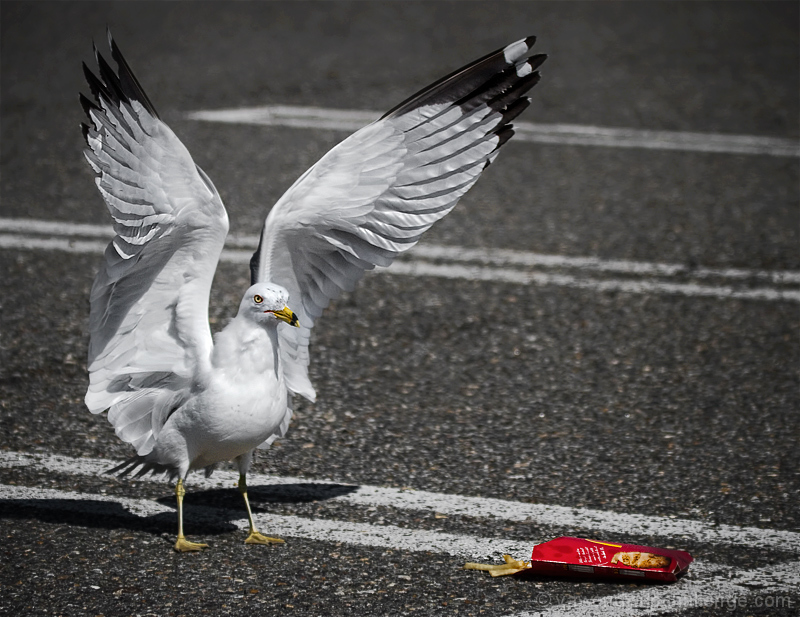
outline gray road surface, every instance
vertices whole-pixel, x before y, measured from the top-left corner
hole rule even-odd
[[[315,406],[300,401],[288,436],[257,462],[255,471],[291,480],[265,480],[251,489],[255,510],[278,525],[297,517],[312,531],[286,533],[283,547],[245,547],[240,498],[233,487],[201,486],[199,474],[188,480],[187,533],[212,545],[202,554],[173,554],[174,498],[167,482],[117,480],[80,466],[101,459],[120,461],[131,454],[104,419],[85,410],[88,295],[99,253],[45,249],[41,241],[77,234],[71,224],[106,224],[106,212],[81,154],[80,61],[91,59],[91,40],[102,42],[108,24],[157,108],[220,189],[236,233],[255,235],[269,207],[298,175],[347,134],[338,131],[197,122],[186,117],[192,111],[266,105],[383,110],[467,61],[533,32],[549,56],[524,122],[800,139],[800,56],[798,3],[364,2],[140,3],[4,2],[0,3],[0,162],[0,324],[0,613],[12,615],[515,615],[550,614],[794,615],[800,606],[800,447],[800,325],[795,277],[800,276],[800,165],[796,157],[511,142],[458,208],[427,235],[424,244],[616,262],[682,265],[678,278],[642,275],[633,291],[602,284],[631,278],[630,272],[593,273],[558,262],[547,281],[510,282],[503,277],[512,266],[494,264],[488,278],[375,273],[330,307],[315,330],[311,375],[319,396]],[[697,557],[697,570],[671,588],[545,579],[496,579],[463,569],[464,551],[426,547],[423,531],[470,543],[482,537],[527,546],[563,534],[687,548]],[[215,329],[231,316],[247,283],[247,266],[227,260],[220,267],[210,308]],[[407,488],[391,500],[427,491],[471,504],[465,511],[438,512],[434,503],[358,502],[359,487]],[[488,499],[531,506],[531,517],[487,516]],[[7,230],[11,219],[62,222],[62,233]],[[387,543],[342,537],[351,523],[365,536],[386,528]],[[736,290],[777,289],[773,299],[737,298]],[[689,291],[698,286],[723,290],[711,295]]]

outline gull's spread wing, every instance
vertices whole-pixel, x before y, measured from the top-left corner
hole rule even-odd
[[[208,322],[208,302],[210,287],[228,228],[227,214],[215,188],[168,126],[162,122],[109,34],[112,57],[118,65],[117,74],[95,49],[100,78],[83,65],[93,100],[80,96],[90,123],[82,126],[88,147],[84,154],[97,175],[96,182],[113,218],[115,237],[105,250],[105,259],[91,291],[89,364],[90,384],[85,400],[93,414],[109,409],[109,418],[120,438],[134,446],[140,456],[149,453],[167,416],[185,401],[193,380],[200,381],[209,368],[212,340]]]
[[[284,369],[290,391],[314,400],[315,392],[307,376],[309,331],[326,306],[344,290],[351,290],[366,270],[390,264],[399,254],[411,248],[432,224],[449,213],[513,133],[510,123],[530,102],[524,94],[539,81],[538,67],[547,56],[530,54],[535,37],[529,37],[488,55],[435,82],[334,147],[284,194],[267,216],[258,248],[251,261],[252,282],[271,281],[288,289],[292,308],[298,315],[300,328],[279,328]]]

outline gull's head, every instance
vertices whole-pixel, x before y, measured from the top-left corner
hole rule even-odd
[[[257,283],[249,288],[245,293],[240,304],[239,315],[247,316],[257,323],[267,324],[281,321],[298,328],[299,324],[296,314],[287,306],[289,298],[289,292],[281,286],[269,283]]]

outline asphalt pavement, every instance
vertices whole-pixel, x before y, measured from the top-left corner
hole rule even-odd
[[[214,182],[227,206],[233,234],[255,235],[271,205],[304,170],[347,134],[336,130],[195,121],[190,112],[270,105],[382,111],[460,65],[532,33],[538,50],[549,54],[524,123],[800,140],[800,13],[795,2],[632,3],[584,2],[328,2],[156,3],[0,2],[0,529],[0,614],[17,615],[589,615],[795,615],[800,608],[800,302],[800,158],[786,156],[511,141],[457,208],[424,237],[423,246],[458,248],[460,265],[411,257],[405,270],[369,273],[356,290],[334,302],[314,328],[310,373],[319,398],[314,405],[298,399],[290,432],[254,464],[251,498],[258,517],[284,530],[285,546],[244,546],[242,499],[232,484],[203,484],[202,474],[189,475],[186,502],[186,534],[211,546],[200,554],[175,554],[174,488],[158,479],[120,480],[97,471],[132,454],[104,418],[85,409],[88,293],[100,259],[90,225],[107,225],[107,213],[81,153],[81,61],[90,62],[93,38],[102,47],[108,25],[156,107]],[[688,549],[698,560],[688,576],[672,586],[490,576],[460,569],[465,561],[499,561],[504,546],[528,547],[562,534]],[[212,329],[220,329],[234,313],[250,273],[233,255],[220,264],[211,299]],[[553,265],[514,266],[512,259],[548,255]],[[492,265],[480,264],[471,249],[480,249]]]

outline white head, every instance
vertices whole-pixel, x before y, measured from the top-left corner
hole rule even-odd
[[[269,283],[257,283],[249,288],[245,293],[239,306],[239,315],[245,315],[257,323],[264,324],[274,324],[276,320],[285,322],[295,327],[299,326],[297,317],[287,306],[289,295],[288,291],[281,286]]]

